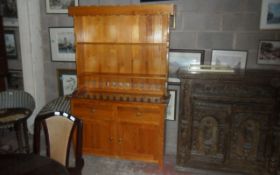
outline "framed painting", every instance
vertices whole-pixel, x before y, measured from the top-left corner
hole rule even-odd
[[[50,27],[49,30],[50,37],[51,57],[52,61],[75,61],[75,45],[74,32],[73,28],[69,27]]]
[[[187,67],[192,64],[203,64],[204,58],[204,50],[196,50],[178,49],[170,49],[169,54],[169,77],[176,77],[176,74],[180,67]]]
[[[59,92],[59,96],[70,95],[73,93],[77,86],[77,81],[76,70],[72,69],[57,69],[58,86]]]
[[[16,1],[18,0],[2,0],[0,3],[0,15],[4,17],[5,18],[17,18],[17,3]]]
[[[276,41],[262,40],[264,41],[260,41],[259,46],[257,62],[259,64],[277,65],[280,65],[280,41]]]
[[[46,12],[49,13],[68,13],[68,7],[73,6],[78,6],[78,0],[46,0]]]
[[[5,28],[4,31],[4,36],[5,44],[6,54],[8,59],[17,59],[18,57],[18,51],[20,50],[19,47],[19,43],[18,38],[19,40],[18,33],[18,28],[15,28],[11,27],[9,28]]]
[[[166,113],[166,120],[176,120],[177,117],[178,119],[179,110],[179,106],[180,98],[179,100],[180,92],[180,87],[179,85],[169,84],[168,85],[168,91],[170,95],[169,104],[168,102]]]
[[[244,69],[246,68],[247,56],[247,51],[228,50],[212,50],[212,56],[211,65],[227,66],[233,69]]]
[[[7,80],[7,85],[8,89],[19,90],[24,90],[23,77],[22,70],[21,70],[12,69],[8,71]]]
[[[260,21],[260,29],[280,29],[280,0],[262,0],[261,14]]]

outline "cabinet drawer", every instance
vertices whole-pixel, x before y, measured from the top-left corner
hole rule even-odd
[[[90,119],[97,119],[108,120],[112,120],[113,118],[113,109],[112,105],[105,105],[93,103],[88,103],[74,102],[72,106],[72,113],[76,115],[79,117]]]
[[[158,123],[161,119],[161,112],[159,109],[151,108],[132,107],[118,107],[118,119],[121,121],[137,122],[143,122]]]

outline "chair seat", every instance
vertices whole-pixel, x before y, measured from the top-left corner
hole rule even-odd
[[[20,120],[27,119],[30,115],[30,110],[22,108],[15,108],[13,109],[4,109],[0,110],[0,125],[14,124],[16,122]]]

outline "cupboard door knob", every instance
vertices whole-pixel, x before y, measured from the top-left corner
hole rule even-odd
[[[109,137],[109,142],[112,143],[113,141],[113,137]]]
[[[92,108],[94,109],[91,109],[91,111],[92,113],[96,112],[96,109]]]
[[[139,117],[142,116],[142,112],[137,112],[136,115],[137,116]]]
[[[119,137],[118,142],[120,145],[123,141],[123,139],[121,138],[120,139]]]

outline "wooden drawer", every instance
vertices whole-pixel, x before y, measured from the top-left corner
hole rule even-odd
[[[118,107],[117,108],[117,115],[119,120],[122,121],[134,122],[139,123],[144,123],[142,122],[149,123],[153,123],[157,124],[160,122],[161,118],[159,114],[162,112],[159,109],[155,108],[130,107],[126,107],[120,106]]]
[[[79,102],[75,101],[77,102],[73,102],[72,107],[72,113],[82,118],[93,119],[112,120],[113,120],[114,113],[113,110],[113,106],[111,105],[106,104],[106,105],[95,103],[83,102]]]

